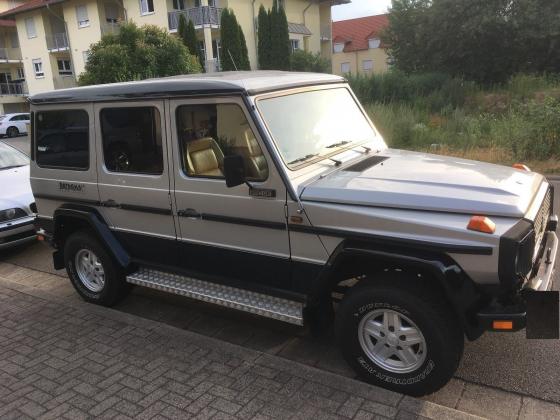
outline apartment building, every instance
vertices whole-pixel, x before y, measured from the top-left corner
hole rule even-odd
[[[25,75],[22,63],[22,59],[18,36],[14,20],[4,19],[0,19],[0,114],[25,111],[28,107],[25,98],[27,94],[27,87],[25,83]],[[19,5],[24,1],[4,0],[0,0],[0,13]]]
[[[363,74],[382,73],[388,70],[389,66],[386,47],[381,40],[381,32],[389,26],[388,15],[383,15],[379,15],[333,22],[332,27],[332,43],[333,53],[331,59],[333,73],[341,75],[350,74]]]
[[[220,17],[222,8],[229,7],[234,11],[245,35],[252,69],[257,69],[257,18],[260,5],[271,9],[273,0],[29,0],[7,2],[11,8],[0,13],[0,19],[8,25],[1,29],[17,33],[19,67],[22,78],[16,78],[18,70],[14,68],[11,80],[20,80],[24,77],[30,94],[76,85],[77,75],[84,71],[91,44],[100,40],[105,33],[117,31],[122,22],[133,21],[139,25],[152,24],[166,29],[171,33],[176,33],[180,15],[193,22],[206,59],[204,64],[208,72],[219,71],[223,57],[220,39]],[[315,53],[320,52],[326,57],[331,58],[331,6],[350,2],[352,0],[281,0],[288,18],[291,44],[293,49],[302,49]]]

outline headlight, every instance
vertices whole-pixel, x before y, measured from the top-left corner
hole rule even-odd
[[[4,222],[28,216],[27,215],[27,213],[23,210],[19,208],[10,208],[12,209],[8,209],[0,211],[0,222]]]

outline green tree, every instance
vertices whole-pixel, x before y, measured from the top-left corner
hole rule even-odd
[[[250,66],[245,38],[241,27],[238,23],[235,15],[232,10],[225,8],[222,12],[220,24],[220,31],[222,51],[221,64],[223,71],[242,70],[249,70]]]
[[[270,62],[270,68],[278,70],[288,70],[290,66],[290,56],[291,50],[289,38],[288,25],[286,15],[283,7],[279,4],[277,0],[274,0],[272,8],[270,12],[270,36],[271,44],[270,53],[271,57]]]
[[[267,11],[261,3],[258,16],[258,52],[259,68],[263,70],[270,69],[271,67],[271,51],[272,47],[271,42],[271,20],[270,11]]]
[[[149,25],[139,28],[133,23],[127,23],[122,25],[118,34],[107,34],[98,42],[91,46],[89,58],[84,71],[79,78],[79,85],[86,85],[117,82],[200,72],[201,68],[195,57],[190,54],[186,46],[179,40],[158,27]]]
[[[517,72],[560,72],[560,2],[546,0],[393,0],[389,19],[390,25],[382,37],[389,46],[389,51],[397,67],[405,72],[437,71],[487,84],[505,81]]]
[[[201,66],[205,63],[205,58],[200,47],[196,34],[194,24],[192,20],[188,20],[188,22],[182,13],[179,18],[178,31],[178,35],[189,50],[190,54],[191,54],[197,57]]]

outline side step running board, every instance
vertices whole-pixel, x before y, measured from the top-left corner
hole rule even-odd
[[[168,292],[211,303],[283,321],[297,325],[303,325],[303,303],[289,300],[246,290],[200,280],[179,275],[142,267],[137,271],[127,276],[126,281],[130,283]]]

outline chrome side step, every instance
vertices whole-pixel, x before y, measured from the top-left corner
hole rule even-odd
[[[271,296],[264,294],[213,283],[179,275],[141,267],[139,270],[127,276],[126,281],[130,283],[168,292],[211,303],[275,319],[297,325],[303,325],[303,313],[304,303]]]

